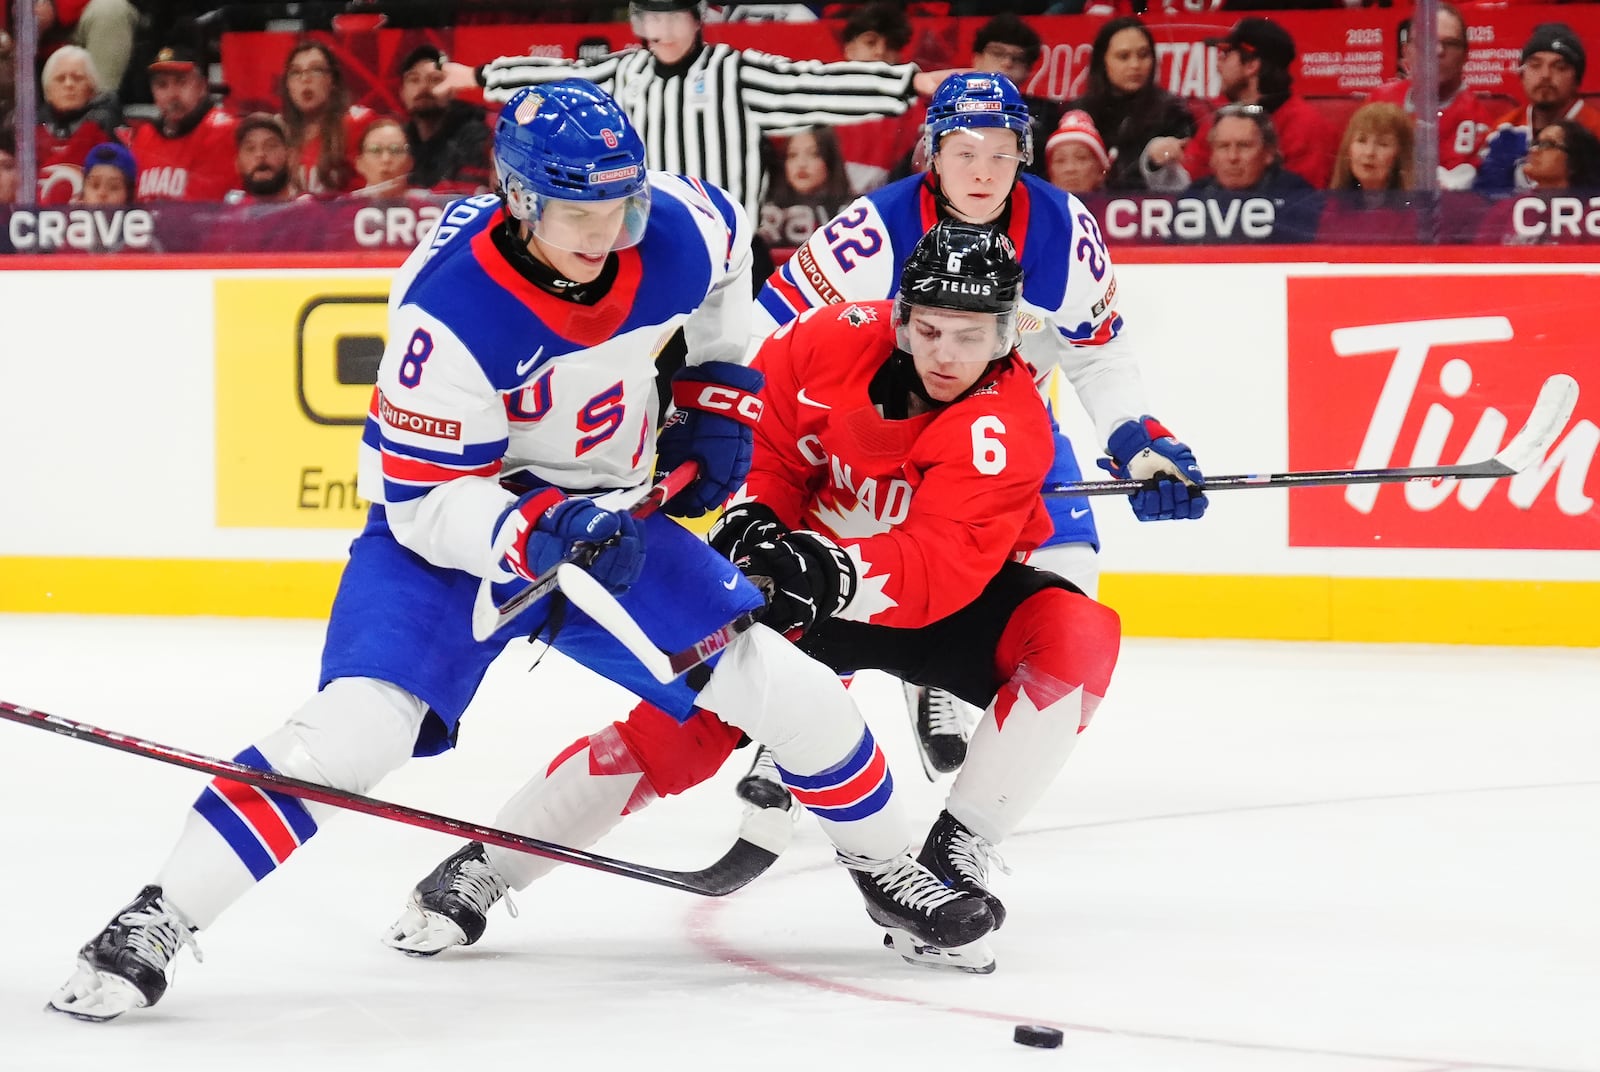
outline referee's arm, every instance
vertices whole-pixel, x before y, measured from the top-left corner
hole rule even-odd
[[[750,116],[764,131],[779,132],[821,125],[839,125],[905,113],[916,96],[914,81],[919,71],[917,65],[856,61],[825,62],[813,60],[793,60],[747,49],[742,54],[739,76],[743,102]]]
[[[499,58],[483,65],[476,75],[486,101],[498,104],[503,103],[520,88],[568,78],[580,78],[594,83],[607,93],[612,93],[618,65],[628,53],[612,53],[590,61],[528,56],[508,56]]]

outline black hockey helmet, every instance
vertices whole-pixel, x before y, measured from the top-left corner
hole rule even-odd
[[[912,306],[995,314],[1001,345],[996,357],[1005,355],[1016,343],[1016,314],[1022,287],[1022,273],[1013,244],[1005,232],[986,226],[945,218],[923,235],[902,268],[894,315],[900,348],[910,350],[905,328]]]

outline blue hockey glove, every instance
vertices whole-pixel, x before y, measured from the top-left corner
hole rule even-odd
[[[1205,512],[1209,502],[1202,491],[1204,480],[1191,448],[1179,441],[1153,417],[1146,415],[1135,421],[1126,421],[1112,432],[1107,450],[1109,457],[1097,459],[1097,464],[1118,479],[1134,479],[1154,483],[1128,496],[1134,513],[1142,521],[1177,519],[1199,519]]]
[[[754,501],[747,501],[735,505],[724,511],[712,528],[708,536],[710,546],[731,561],[737,561],[755,545],[780,539],[790,531],[779,519],[770,507]]]
[[[672,392],[675,412],[668,418],[657,439],[657,472],[662,475],[688,460],[699,462],[699,475],[690,486],[663,505],[667,514],[680,517],[698,517],[723,504],[744,481],[753,456],[753,429],[762,412],[762,402],[757,396],[765,381],[761,373],[749,367],[728,362],[713,361],[684,367],[673,377]]]
[[[759,542],[747,548],[734,563],[766,593],[769,602],[759,621],[775,630],[797,638],[810,630],[820,620],[831,617],[848,605],[856,590],[857,576],[852,559],[837,545],[821,534],[803,530],[790,532],[774,540]]]
[[[634,517],[627,513],[607,511],[585,497],[568,497],[557,489],[545,488],[525,494],[505,513],[496,532],[502,534],[509,524],[515,533],[502,559],[507,570],[531,582],[579,550],[580,546],[596,548],[595,557],[584,566],[612,594],[621,594],[640,577],[644,559],[643,540]]]
[[[1472,185],[1473,190],[1482,193],[1512,193],[1516,187],[1515,177],[1517,167],[1527,155],[1529,147],[1529,134],[1520,128],[1505,124],[1490,134]]]

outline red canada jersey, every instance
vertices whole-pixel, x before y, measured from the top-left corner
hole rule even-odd
[[[1438,122],[1439,166],[1443,171],[1450,172],[1464,165],[1475,172],[1478,162],[1478,154],[1495,118],[1493,105],[1464,85],[1450,98],[1439,102]],[[1409,114],[1416,113],[1409,79],[1387,82],[1373,89],[1366,99],[1370,102],[1383,102],[1401,106]],[[1470,182],[1470,171],[1466,178]]]
[[[177,137],[164,136],[158,124],[140,124],[134,131],[130,146],[139,168],[136,201],[220,201],[238,182],[234,136],[236,120],[214,107],[191,129]]]
[[[901,420],[884,419],[868,396],[869,385],[895,349],[891,300],[814,307],[764,342],[753,363],[765,373],[764,411],[755,431],[754,459],[743,495],[769,505],[789,527],[815,530],[834,538],[854,559],[859,579],[856,595],[839,617],[897,628],[918,628],[951,614],[975,600],[1009,557],[1036,547],[1054,531],[1039,491],[1053,458],[1053,436],[1048,415],[1028,369],[1016,353],[993,367],[966,396],[933,412]]]

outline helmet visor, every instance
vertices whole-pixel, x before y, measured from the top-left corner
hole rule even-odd
[[[538,216],[532,223],[533,233],[546,245],[578,253],[596,254],[629,248],[639,243],[644,235],[649,212],[650,196],[647,187],[636,194],[621,198],[592,201],[577,201],[553,198],[542,198]]]

